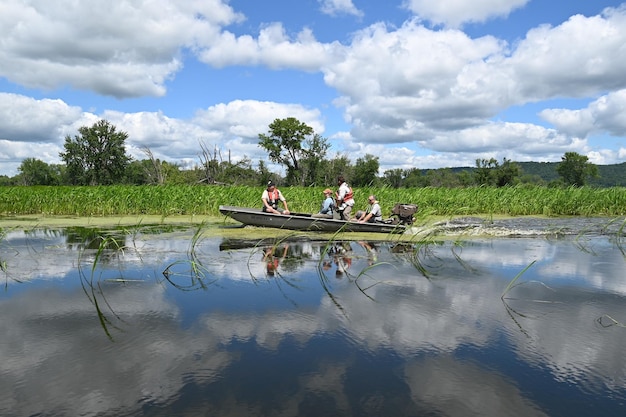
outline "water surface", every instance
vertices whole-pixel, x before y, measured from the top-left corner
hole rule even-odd
[[[143,415],[344,416],[554,416],[623,415],[626,398],[626,362],[622,351],[626,341],[626,293],[624,243],[619,223],[571,221],[567,223],[487,224],[468,219],[443,225],[451,232],[471,235],[479,227],[507,237],[413,241],[327,241],[308,233],[281,239],[253,239],[247,230],[235,237],[205,237],[195,228],[142,227],[107,231],[85,228],[8,230],[0,241],[2,338],[0,353],[0,415],[6,416],[43,415],[136,416]]]

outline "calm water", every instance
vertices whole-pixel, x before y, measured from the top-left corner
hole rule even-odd
[[[620,228],[612,229],[578,220],[563,224],[496,224],[494,230],[515,229],[516,238],[478,238],[442,242],[416,243],[339,241],[333,243],[304,239],[274,241],[250,239],[245,229],[239,238],[198,238],[192,230],[154,230],[148,227],[108,234],[89,229],[6,231],[0,242],[1,313],[0,376],[0,416],[197,416],[623,416],[626,411],[626,311],[625,242]],[[478,227],[468,219],[464,228]],[[523,231],[549,231],[545,235]]]

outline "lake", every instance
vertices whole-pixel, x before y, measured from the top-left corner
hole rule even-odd
[[[104,229],[85,227],[3,229],[0,240],[1,313],[0,382],[0,415],[5,416],[622,416],[626,407],[626,288],[623,219],[515,219],[482,223],[475,217],[439,224],[438,234],[425,239],[349,240],[350,234],[329,240],[313,233],[291,233],[277,238],[259,237],[254,229],[225,230],[218,225],[199,226],[144,225]]]

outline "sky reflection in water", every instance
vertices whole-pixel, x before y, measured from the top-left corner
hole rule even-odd
[[[249,241],[240,239],[194,238],[192,229],[153,234],[139,232],[113,234],[104,239],[80,230],[9,231],[0,242],[0,259],[4,266],[0,307],[3,341],[0,350],[0,413],[4,415],[235,415],[406,415],[557,416],[618,415],[626,402],[626,364],[624,357],[626,311],[623,248],[620,238],[600,236],[557,239],[533,238],[468,240],[458,243],[403,244],[388,242]],[[513,287],[501,298],[508,284],[521,272]]]

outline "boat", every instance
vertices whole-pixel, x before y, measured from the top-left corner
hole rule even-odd
[[[245,225],[304,231],[337,232],[390,233],[402,233],[406,231],[408,222],[395,219],[390,219],[383,222],[369,223],[361,223],[335,219],[317,218],[305,213],[292,213],[288,215],[269,213],[257,208],[249,208],[224,205],[220,205],[219,209],[221,213]]]

